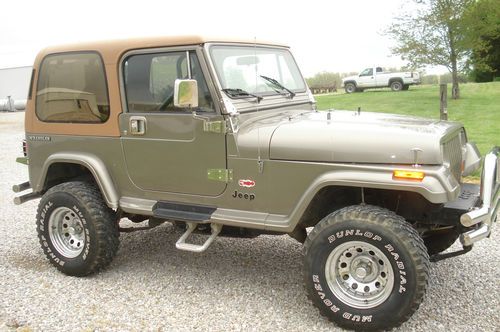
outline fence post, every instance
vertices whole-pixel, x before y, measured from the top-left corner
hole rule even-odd
[[[447,101],[447,84],[440,84],[440,120],[448,120]]]

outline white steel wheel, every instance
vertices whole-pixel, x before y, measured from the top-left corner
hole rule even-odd
[[[394,273],[388,258],[377,247],[365,242],[355,241],[351,241],[342,244],[337,247],[330,253],[325,266],[325,274],[328,285],[333,294],[339,299],[347,305],[361,309],[372,308],[384,302],[391,294],[394,284]]]
[[[58,207],[51,213],[48,224],[50,239],[56,250],[65,257],[70,258],[77,257],[82,251],[85,246],[85,231],[81,220],[75,212],[66,207]]]

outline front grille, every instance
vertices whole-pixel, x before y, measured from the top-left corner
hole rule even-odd
[[[452,138],[443,144],[443,158],[445,163],[449,164],[450,170],[454,176],[456,180],[460,182],[462,170],[461,171],[462,163],[462,151],[460,135],[457,135]]]

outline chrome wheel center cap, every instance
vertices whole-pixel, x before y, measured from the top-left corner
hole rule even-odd
[[[355,272],[356,272],[357,277],[361,278],[365,278],[366,277],[368,273],[366,269],[363,267],[358,267]]]

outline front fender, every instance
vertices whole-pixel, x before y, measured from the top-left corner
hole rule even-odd
[[[34,187],[34,192],[39,192],[43,191],[48,171],[51,165],[57,163],[69,163],[82,165],[90,171],[99,187],[108,206],[114,209],[118,208],[119,197],[111,177],[105,165],[100,158],[94,155],[86,153],[62,152],[64,153],[56,153],[49,156],[46,160],[42,168],[38,181]]]
[[[289,229],[294,229],[305,211],[316,194],[322,189],[329,186],[346,186],[362,188],[369,188],[416,192],[432,203],[443,203],[455,200],[458,196],[460,192],[460,185],[446,166],[432,166],[419,168],[419,170],[425,172],[425,178],[420,182],[408,180],[395,180],[392,176],[394,169],[402,169],[391,165],[385,166],[375,165],[371,166],[361,165],[346,165],[345,168],[324,173],[315,179],[301,197],[298,203],[290,216],[289,225]],[[411,167],[403,167],[403,169],[411,169]]]

